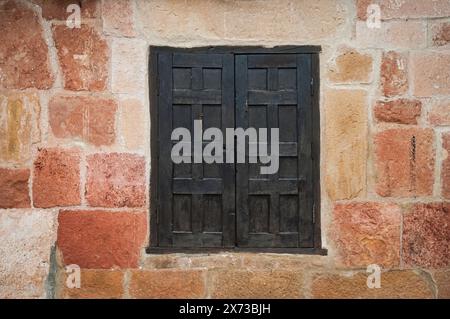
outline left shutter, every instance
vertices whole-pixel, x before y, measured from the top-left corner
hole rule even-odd
[[[224,132],[227,127],[234,128],[234,59],[232,54],[164,53],[158,53],[157,65],[159,86],[158,101],[158,151],[158,194],[157,223],[158,231],[157,238],[159,247],[233,247],[235,242],[235,198],[235,175],[234,164],[224,164],[188,163],[174,164],[171,159],[171,150],[176,141],[171,141],[172,130],[178,127],[187,128],[191,133],[191,141],[194,139],[194,120],[202,120],[204,131],[209,127],[217,127]],[[190,149],[193,155],[193,144]],[[204,147],[208,142],[202,142]]]

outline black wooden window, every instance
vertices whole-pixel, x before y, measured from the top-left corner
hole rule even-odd
[[[319,162],[318,55],[320,47],[310,47],[244,48],[220,47],[211,48],[179,49],[161,47],[150,47],[150,86],[152,158],[151,165],[151,207],[149,252],[204,250],[253,250],[322,253],[320,235],[320,208]],[[210,127],[216,127],[222,130],[225,139],[225,128],[279,128],[279,170],[276,174],[260,175],[260,163],[186,163],[174,164],[171,159],[171,148],[177,142],[171,140],[172,129],[183,126],[193,132],[194,120],[202,120],[204,130]]]

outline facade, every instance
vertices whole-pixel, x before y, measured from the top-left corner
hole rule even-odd
[[[0,298],[450,298],[450,74],[450,3],[446,0],[320,0],[316,1],[290,0],[156,0],[81,1],[0,0]],[[152,92],[159,79],[151,65],[152,47],[196,48],[209,46],[269,51],[278,47],[317,48],[317,81],[313,86],[311,112],[317,111],[317,171],[317,185],[315,235],[320,240],[316,250],[247,250],[219,249],[214,251],[182,249],[165,251],[150,250],[156,229],[151,220],[157,198],[151,193],[160,186],[152,177],[160,166],[153,161],[152,146],[155,137]]]

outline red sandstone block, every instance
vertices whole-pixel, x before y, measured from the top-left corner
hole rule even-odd
[[[31,88],[46,89],[51,87],[54,79],[51,73],[51,69],[49,64],[47,43],[44,40],[43,29],[39,22],[38,16],[25,4],[14,1],[1,1],[0,7],[0,88],[19,89]]]
[[[140,253],[146,237],[147,227],[146,212],[140,212],[136,213],[123,211],[119,212],[93,211],[71,211],[67,210],[60,212],[58,219],[59,223],[57,239],[57,245],[62,253],[64,264],[78,264],[81,268],[98,269],[106,269],[115,267],[124,268],[130,268],[137,267]]]
[[[64,88],[70,90],[78,91],[82,90],[91,91],[102,91],[106,89],[108,76],[109,50],[107,42],[93,27],[86,25],[82,25],[81,28],[69,28],[65,25],[55,25],[53,28],[53,34],[60,64],[64,79]]]
[[[123,36],[132,37],[136,35],[134,23],[134,5],[133,1],[125,0],[116,0],[112,1],[102,1],[102,9],[103,29],[105,33],[118,36]]]
[[[374,139],[375,147],[375,163],[377,175],[377,183],[376,190],[379,195],[389,197],[427,196],[432,194],[434,179],[435,152],[433,144],[434,135],[432,129],[412,128],[407,129],[391,129],[383,131],[377,134]]]
[[[421,109],[422,103],[418,100],[398,99],[391,101],[378,101],[375,106],[374,110],[374,114],[377,121],[382,122],[387,122],[403,124],[417,124],[417,120],[421,114]]]
[[[406,213],[403,218],[403,245],[403,261],[408,266],[416,266],[428,268],[441,268],[448,267],[450,263],[450,203],[431,203],[429,204],[416,204],[412,206],[409,213]]]
[[[407,69],[408,65],[407,58],[405,54],[400,54],[394,51],[390,51],[383,54],[382,58],[381,73],[381,89],[384,96],[394,96],[401,95],[406,93],[408,89],[408,74]]]
[[[28,182],[30,175],[30,169],[6,169],[0,168],[0,208],[26,208],[30,207],[30,202]]]
[[[141,207],[145,205],[146,199],[145,172],[145,159],[141,156],[132,154],[116,153],[98,154],[88,156],[87,160],[88,164],[86,190],[86,198],[90,206],[103,207]]]
[[[41,149],[34,163],[33,194],[33,198],[34,206],[45,208],[59,206],[69,206],[81,204],[80,193],[80,157],[78,151],[74,150],[60,149],[55,148],[53,149]]]
[[[395,267],[399,265],[400,257],[400,235],[401,209],[396,204],[385,204],[369,202],[362,202],[360,203],[338,204],[334,207],[333,222],[330,230],[330,234],[333,239],[338,251],[338,258],[343,265],[351,267],[365,267],[370,264],[378,264],[384,267]]]
[[[49,121],[54,135],[59,138],[80,138],[88,142],[97,146],[114,144],[115,138],[115,121],[117,109],[117,103],[112,99],[88,96],[61,96],[59,95],[52,98],[49,103]]]

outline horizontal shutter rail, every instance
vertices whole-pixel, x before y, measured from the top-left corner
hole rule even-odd
[[[173,179],[173,193],[180,194],[221,194],[223,189],[223,185],[222,180],[209,179],[199,180],[187,180]]]
[[[296,54],[261,54],[259,55],[248,55],[248,68],[284,68],[291,67],[296,68]]]
[[[195,54],[177,53],[173,53],[173,67],[196,67],[200,66],[204,68],[207,67],[220,68],[223,64],[222,54]]]
[[[274,192],[285,194],[298,194],[298,183],[297,179],[291,180],[279,180],[275,181],[271,180],[258,180],[250,179],[248,186],[249,190],[249,194],[266,194]]]
[[[203,104],[221,104],[222,99],[222,95],[220,90],[212,90],[214,89],[206,90],[199,90],[177,89],[173,89],[173,104],[195,104],[199,102]]]
[[[258,105],[265,104],[297,104],[297,95],[296,91],[291,90],[287,91],[274,91],[252,90],[248,90],[248,104],[260,104]]]

